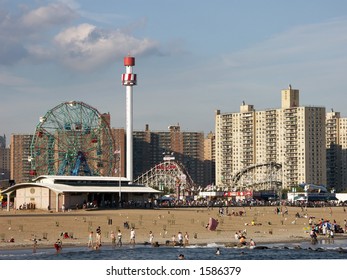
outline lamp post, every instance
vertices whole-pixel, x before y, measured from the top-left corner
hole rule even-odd
[[[119,206],[121,206],[121,149],[119,149]]]
[[[118,156],[117,157],[116,161],[118,161],[118,170],[115,171],[118,173],[119,181],[119,198],[118,203],[120,208],[121,204],[121,158],[122,160],[121,155],[121,148],[120,148],[118,149],[114,152],[114,155]]]

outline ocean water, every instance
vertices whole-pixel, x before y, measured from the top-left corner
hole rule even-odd
[[[266,249],[235,248],[222,246],[214,243],[203,246],[171,247],[166,246],[154,247],[146,245],[124,245],[120,248],[107,245],[102,246],[99,250],[94,250],[84,247],[64,247],[60,253],[56,253],[54,248],[43,249],[39,248],[34,253],[32,249],[0,250],[0,260],[178,260],[178,255],[183,254],[187,260],[301,260],[328,259],[347,259],[347,240],[335,240],[329,243],[322,241],[314,245],[308,242],[296,243],[268,244],[261,245],[266,247]],[[221,250],[220,256],[215,254],[217,247]]]

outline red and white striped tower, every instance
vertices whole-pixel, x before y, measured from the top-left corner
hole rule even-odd
[[[126,87],[126,175],[127,179],[131,182],[133,181],[133,97],[132,90],[133,86],[137,84],[136,74],[133,75],[132,68],[135,64],[135,58],[128,56],[124,58],[124,65],[126,68],[126,73],[122,75],[122,85]]]

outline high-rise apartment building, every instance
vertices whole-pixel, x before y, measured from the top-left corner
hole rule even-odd
[[[30,150],[30,146],[32,141],[33,135],[27,134],[12,134],[11,137],[10,150],[11,162],[10,169],[11,175],[11,179],[15,181],[16,184],[30,181],[31,175],[30,177],[31,164],[28,159],[29,159],[31,154]]]
[[[179,125],[169,126],[168,131],[150,131],[149,127],[147,124],[144,131],[133,131],[134,155],[134,178],[136,178],[149,170],[157,164],[163,161],[164,156],[167,155],[173,156],[178,161],[183,164],[191,177],[196,184],[200,185],[204,184],[204,132],[191,132],[181,131]]]
[[[284,188],[296,187],[299,183],[326,184],[326,161],[325,138],[325,107],[299,107],[299,91],[290,87],[282,91],[282,107],[278,109],[271,109],[263,111],[256,111],[253,105],[242,103],[239,113],[227,113],[221,114],[218,109],[215,116],[216,142],[216,185],[223,187],[232,187],[234,175],[243,169],[251,166],[274,163],[282,165],[280,179]],[[252,175],[253,182],[261,181],[264,176],[263,170],[254,168]]]
[[[327,186],[335,189],[337,192],[346,191],[347,187],[347,118],[342,118],[339,112],[332,111],[326,114],[326,129],[327,169]]]
[[[205,138],[204,141],[204,179],[205,185],[215,185],[215,134],[211,132],[209,132]]]
[[[0,189],[3,189],[9,186],[10,170],[10,150],[6,145],[6,136],[4,135],[4,137],[0,136]]]

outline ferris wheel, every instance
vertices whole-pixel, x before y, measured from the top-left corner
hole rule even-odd
[[[50,110],[41,118],[39,123],[36,128],[31,144],[31,154],[29,158],[31,165],[30,176],[44,175],[85,176],[111,176],[114,165],[114,143],[107,115],[102,115],[94,108],[82,102],[76,101],[71,101],[62,103]]]

